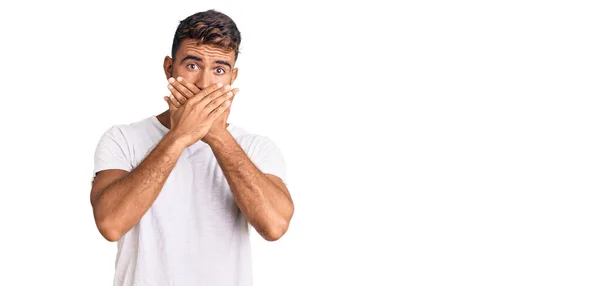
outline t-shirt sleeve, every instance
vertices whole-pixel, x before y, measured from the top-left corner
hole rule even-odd
[[[272,140],[267,137],[262,136],[258,138],[258,142],[255,154],[252,159],[253,162],[261,172],[274,175],[278,177],[287,185],[286,172],[286,164],[281,151]]]
[[[113,126],[104,133],[99,141],[95,151],[93,176],[95,177],[96,173],[108,169],[121,169],[130,172],[133,168],[131,163],[129,150],[127,142],[122,130],[117,126]]]

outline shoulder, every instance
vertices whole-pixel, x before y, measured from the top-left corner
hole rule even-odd
[[[161,136],[160,130],[155,125],[151,117],[149,117],[138,121],[126,124],[115,124],[104,130],[104,131],[97,144],[96,153],[101,152],[103,150],[112,150],[107,154],[119,153],[135,162],[134,158],[140,157],[137,155],[145,155],[145,150],[155,144],[155,141],[160,140]]]
[[[270,144],[274,144],[274,141],[268,136],[247,131],[247,130],[239,126],[230,124],[230,126],[228,129],[232,135],[240,145],[248,146],[252,146]]]
[[[115,124],[111,126],[104,130],[101,140],[103,139],[110,138],[117,139],[125,142],[134,138],[140,133],[145,132],[153,126],[152,118],[148,117],[134,122],[129,123],[125,123]]]
[[[249,132],[239,126],[230,124],[232,128],[228,128],[230,132],[235,139],[242,148],[249,155],[257,155],[261,153],[270,152],[278,150],[278,148],[274,140],[268,136],[260,134]]]
[[[241,147],[259,170],[264,173],[273,175],[281,179],[285,184],[287,183],[286,176],[286,163],[282,153],[273,140],[269,137],[264,135],[247,132],[243,129],[235,130],[238,128],[233,128],[230,131]]]
[[[147,118],[128,124],[115,124],[105,129],[97,144],[95,152],[95,159],[94,175],[101,170],[110,169],[121,169],[129,172],[133,167],[137,165],[145,150],[140,148],[150,146],[152,142],[145,140],[143,134],[148,134],[147,130],[153,125],[152,121]]]

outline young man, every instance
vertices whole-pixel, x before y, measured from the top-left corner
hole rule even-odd
[[[163,63],[171,95],[164,98],[170,108],[165,112],[128,125],[116,125],[107,130],[100,139],[95,154],[94,179],[91,192],[91,201],[96,224],[101,234],[109,241],[118,241],[114,285],[252,285],[252,280],[248,222],[252,225],[262,237],[270,241],[277,240],[286,232],[294,210],[293,202],[285,184],[285,164],[282,155],[274,143],[266,137],[247,133],[239,127],[227,123],[231,102],[239,90],[230,88],[237,76],[238,69],[234,65],[237,58],[241,37],[236,25],[228,16],[213,10],[193,14],[179,23],[173,41],[172,58],[167,56]]]

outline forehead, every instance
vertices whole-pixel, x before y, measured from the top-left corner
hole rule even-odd
[[[198,45],[198,40],[190,39],[185,39],[181,43],[176,56],[180,59],[188,55],[198,56],[204,59],[216,59],[226,60],[234,62],[235,58],[235,52],[232,50],[227,50],[223,48],[212,45],[202,44],[204,45]]]

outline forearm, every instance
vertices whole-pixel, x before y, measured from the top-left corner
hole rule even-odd
[[[266,240],[275,240],[282,236],[286,231],[293,212],[293,204],[288,194],[266,175],[260,171],[248,157],[229,132],[212,141],[210,145],[226,178],[238,206],[249,222]]]
[[[125,176],[105,188],[96,200],[94,206],[94,215],[99,228],[103,235],[110,240],[116,240],[138,223],[142,217],[155,201],[165,182],[171,172],[185,147],[179,145],[173,136],[168,133],[137,167]]]

